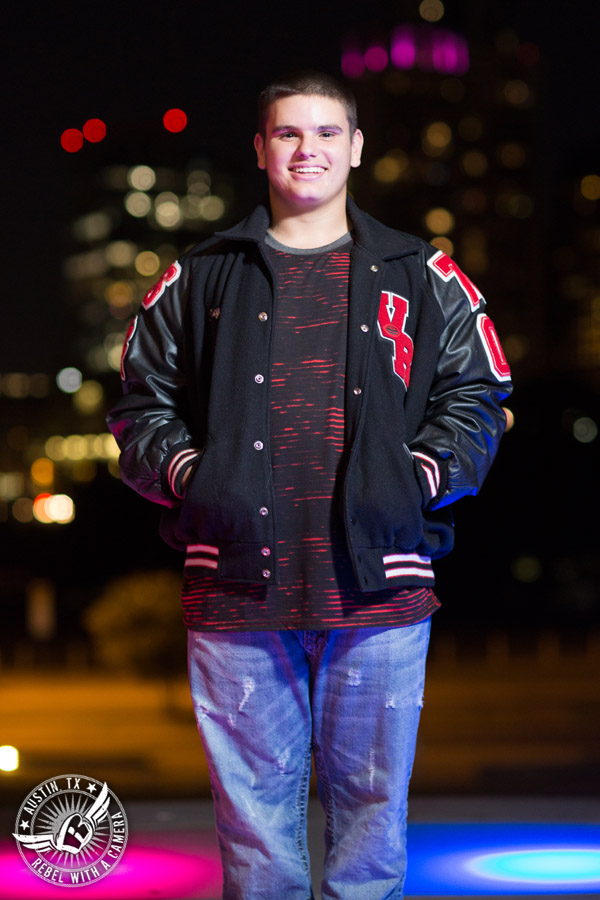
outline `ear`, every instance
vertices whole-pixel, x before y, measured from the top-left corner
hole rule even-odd
[[[257,156],[257,164],[260,169],[266,169],[265,150],[263,137],[260,133],[256,133],[254,140],[254,145]]]
[[[352,138],[351,147],[351,167],[358,167],[361,162],[361,157],[364,141],[364,137],[362,133],[359,129],[356,129]]]

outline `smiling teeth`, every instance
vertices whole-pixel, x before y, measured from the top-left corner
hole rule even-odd
[[[292,171],[299,173],[316,174],[325,171],[323,167],[294,167]]]

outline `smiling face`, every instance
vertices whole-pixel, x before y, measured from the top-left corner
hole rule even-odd
[[[269,181],[272,212],[274,219],[318,210],[331,211],[345,209],[346,185],[350,169],[359,165],[363,142],[363,135],[358,129],[351,135],[345,108],[341,102],[328,97],[301,94],[281,98],[270,105],[264,135],[257,134],[254,141],[259,167],[266,170]]]

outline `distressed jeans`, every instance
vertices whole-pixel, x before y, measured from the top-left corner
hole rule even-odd
[[[326,813],[326,852],[322,890],[322,900],[397,900],[402,897],[406,870],[406,825],[408,785],[413,762],[422,699],[430,619],[409,627],[340,629],[328,631],[189,632],[189,673],[194,710],[208,763],[224,877],[223,900],[311,900],[312,895],[306,833],[306,816],[312,750],[316,764],[319,796]]]

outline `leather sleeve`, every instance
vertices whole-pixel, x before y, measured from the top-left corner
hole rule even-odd
[[[437,366],[424,419],[410,446],[426,506],[430,509],[440,508],[466,495],[477,494],[496,454],[506,423],[502,402],[511,392],[510,371],[491,320],[485,310],[485,302],[479,291],[449,257],[432,247],[426,265],[429,286],[445,320]]]
[[[143,300],[139,313],[131,324],[123,347],[121,373],[124,395],[108,413],[107,422],[120,448],[120,470],[123,481],[147,499],[168,507],[176,505],[182,498],[182,484],[186,470],[197,462],[200,453],[194,448],[188,426],[187,397],[184,372],[182,331],[189,292],[189,264],[184,260],[171,265]]]

